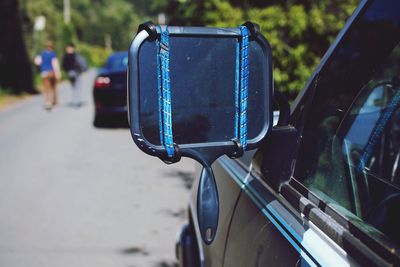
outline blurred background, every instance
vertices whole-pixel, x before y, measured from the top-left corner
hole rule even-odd
[[[87,59],[91,67],[100,67],[112,51],[127,50],[140,22],[149,20],[172,25],[202,25],[224,27],[235,27],[247,20],[259,23],[262,32],[272,45],[274,60],[274,77],[276,87],[292,99],[302,87],[321,57],[358,4],[357,0],[323,0],[317,1],[305,0],[280,1],[276,0],[110,0],[1,0],[0,5],[0,24],[2,28],[2,41],[0,45],[0,90],[15,93],[25,92],[32,93],[38,85],[38,80],[32,72],[31,62],[34,56],[40,51],[47,40],[54,40],[56,50],[60,55],[67,43],[73,42],[77,44],[80,51]]]
[[[139,24],[149,19],[158,24],[236,27],[248,19],[258,24],[273,48],[275,88],[282,92],[292,101],[302,88],[321,58],[359,2],[355,0],[287,0],[100,0],[0,0],[0,27],[1,31],[0,52],[0,266],[176,266],[174,251],[175,234],[184,220],[190,187],[194,177],[195,162],[183,159],[179,164],[167,166],[157,159],[144,155],[133,144],[126,122],[126,52]],[[61,63],[67,45],[74,42],[77,52],[85,58],[89,69],[81,74],[81,103],[77,106],[70,105],[72,87],[65,70],[58,84],[58,103],[51,111],[43,109],[42,81],[39,70],[34,64],[34,59],[45,47],[49,40],[53,41],[55,53]]]

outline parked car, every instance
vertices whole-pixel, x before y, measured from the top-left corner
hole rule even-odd
[[[135,99],[142,86],[136,76],[143,70],[140,54],[146,54],[142,50],[155,48],[138,48],[139,39],[154,40],[159,34],[163,39],[167,30],[144,25],[132,44],[130,52],[130,119],[132,136],[137,145],[146,153],[157,156],[170,163],[180,160],[172,153],[172,158],[167,150],[207,162],[211,156],[212,169],[198,168],[188,207],[188,219],[177,240],[176,251],[181,266],[400,266],[400,193],[400,2],[396,0],[366,0],[361,2],[321,61],[313,74],[290,108],[275,92],[274,97],[280,108],[279,121],[267,134],[256,150],[245,151],[242,157],[234,159],[227,142],[220,144],[208,142],[207,137],[196,137],[197,142],[192,144],[190,140],[205,128],[212,130],[213,124],[206,124],[196,131],[180,133],[189,141],[189,145],[179,143],[167,148],[169,142],[162,131],[169,127],[160,119],[160,140],[145,137],[152,136],[143,121],[145,111],[139,107],[144,101],[154,97]],[[167,89],[184,94],[197,84],[185,83],[188,90],[178,91],[178,79],[188,79],[187,75],[202,75],[203,68],[198,68],[200,73],[172,73]],[[172,38],[180,34],[215,34],[202,28],[170,28]],[[175,40],[171,41],[171,49],[161,38],[159,55],[178,58],[172,51]],[[209,151],[211,146],[227,153],[214,161]],[[239,35],[237,30],[216,30],[217,34]],[[249,124],[263,114],[263,110],[248,116]],[[228,87],[234,87],[234,74],[225,77]],[[188,60],[183,40],[178,54]],[[182,100],[176,92],[172,99],[172,108]],[[156,64],[152,62],[146,71],[153,74]],[[186,106],[186,114],[192,112],[196,105]],[[173,121],[176,115],[172,109],[173,129],[181,127]],[[219,126],[232,126],[220,119]],[[210,60],[222,58],[220,51]],[[160,118],[164,118],[165,109],[160,109]],[[215,105],[210,105],[210,110],[219,104],[217,95]],[[173,134],[174,141],[183,138]],[[258,68],[253,66],[249,76]],[[152,86],[157,87],[156,77]]]
[[[116,52],[110,55],[104,66],[99,72],[95,80],[93,90],[93,94],[95,106],[94,125],[97,127],[107,126],[111,124],[115,121],[127,121],[127,99],[126,95],[127,85],[127,71],[128,55],[127,50],[123,52]]]

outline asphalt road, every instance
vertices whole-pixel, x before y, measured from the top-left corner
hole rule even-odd
[[[94,75],[94,70],[84,74],[83,107],[76,109],[69,106],[70,90],[68,83],[62,83],[59,87],[59,106],[50,112],[43,110],[42,96],[36,96],[4,111],[0,112],[0,266],[24,267],[69,266],[127,266],[175,266],[174,244],[177,232],[186,215],[185,211],[189,193],[188,188],[193,178],[194,162],[190,160],[184,160],[180,163],[168,166],[157,159],[144,154],[137,149],[132,140],[128,129],[97,129],[92,126],[93,110],[91,91]]]

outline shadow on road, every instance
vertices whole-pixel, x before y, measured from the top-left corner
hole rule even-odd
[[[66,103],[65,106],[65,107],[70,108],[77,109],[82,108],[90,105],[88,104],[90,103],[83,101],[78,104],[74,104],[71,102]]]
[[[145,248],[137,247],[129,247],[131,248],[127,248],[120,250],[120,253],[125,254],[130,254],[128,255],[135,254],[140,254],[145,256],[149,255],[149,252],[144,249]]]
[[[95,128],[109,128],[113,129],[120,128],[129,128],[128,118],[127,115],[110,115],[106,114],[108,115],[103,115],[100,117],[94,119],[93,124]]]
[[[174,262],[170,262],[162,261],[158,263],[154,266],[157,267],[178,267],[178,263]]]
[[[180,209],[176,211],[169,209],[164,209],[166,210],[162,210],[161,212],[169,216],[174,217],[182,218],[186,218],[186,210],[184,209]]]
[[[165,174],[167,177],[178,178],[182,180],[186,189],[189,190],[190,190],[194,180],[194,174],[193,172],[177,171],[172,171]]]

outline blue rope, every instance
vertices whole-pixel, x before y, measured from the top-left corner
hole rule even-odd
[[[159,133],[161,145],[165,146],[168,156],[173,158],[174,154],[174,148],[172,126],[172,113],[171,94],[170,81],[169,58],[169,37],[168,26],[164,31],[158,26],[161,33],[161,37],[159,41],[157,41],[157,68],[158,88],[159,122]],[[245,150],[247,146],[247,119],[248,97],[248,89],[249,65],[248,57],[249,33],[247,27],[241,25],[240,29],[241,33],[241,39],[236,46],[235,90],[235,138],[237,138]]]
[[[174,157],[174,148],[172,126],[172,111],[171,96],[170,81],[169,58],[169,36],[168,27],[163,31],[161,29],[161,36],[160,40],[157,45],[158,51],[157,59],[158,67],[158,74],[161,68],[161,75],[158,76],[159,109],[159,114],[160,140],[161,144],[165,146],[167,153],[169,157]]]
[[[249,55],[248,49],[249,41],[249,34],[248,30],[246,26],[240,26],[241,36],[240,43],[237,44],[236,49],[236,58],[235,81],[235,136],[239,141],[242,145],[244,150],[246,149],[247,145],[247,119],[248,97],[248,89],[249,67],[249,63],[248,59]]]
[[[358,166],[357,169],[360,172],[362,172],[366,166],[367,161],[368,162],[372,155],[374,151],[375,146],[384,130],[387,124],[400,103],[400,92],[397,92],[383,113],[383,115],[379,118],[375,127],[372,133],[371,137],[364,150],[364,152],[361,158]]]

